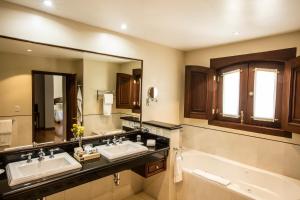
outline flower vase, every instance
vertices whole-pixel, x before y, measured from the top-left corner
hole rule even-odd
[[[80,137],[82,136],[78,137],[79,147],[82,147],[82,137]]]

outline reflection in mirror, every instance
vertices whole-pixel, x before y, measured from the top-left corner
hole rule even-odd
[[[148,107],[150,104],[150,102],[156,102],[158,101],[157,96],[158,98],[158,89],[155,87],[150,87],[148,90],[146,104]]]
[[[109,134],[123,132],[122,122],[120,117],[129,116],[140,119],[141,109],[142,62],[138,60],[122,58],[67,49],[4,38],[0,38],[0,95],[0,151],[25,146],[31,146],[35,142],[39,143],[68,141],[74,139],[71,128],[74,123],[82,124],[85,128],[84,136],[101,136]]]
[[[67,103],[66,94],[66,76],[50,74],[34,71],[32,74],[33,100],[32,104],[33,108],[33,114],[32,118],[33,122],[33,140],[36,142],[41,143],[53,141],[57,141],[62,142],[66,137],[65,132],[66,134],[66,107]]]

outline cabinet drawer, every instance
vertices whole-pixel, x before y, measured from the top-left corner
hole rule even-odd
[[[157,170],[163,169],[164,167],[164,160],[162,160],[148,164],[148,173],[151,173]]]
[[[133,171],[142,176],[147,178],[148,177],[152,176],[166,170],[167,166],[166,165],[166,158],[164,158],[162,159],[150,162],[147,163],[141,166],[133,168],[132,171]]]

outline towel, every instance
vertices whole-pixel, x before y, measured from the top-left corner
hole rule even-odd
[[[106,104],[112,105],[113,103],[113,94],[109,93],[105,94],[104,93],[103,103]]]
[[[78,123],[79,123],[81,124],[83,120],[82,113],[82,100],[83,102],[82,93],[80,87],[78,87],[77,96],[77,119]]]
[[[10,133],[11,135],[12,131],[12,120],[10,119],[6,119],[8,120],[0,120],[0,134],[6,134]]]
[[[201,176],[211,181],[213,181],[225,186],[229,185],[230,183],[230,181],[224,178],[210,173],[202,170],[197,169],[193,171],[193,173],[199,176]]]
[[[103,103],[103,114],[106,115],[111,115],[113,100],[113,94],[104,94]]]
[[[174,183],[177,183],[182,181],[183,179],[182,172],[183,174],[182,169],[182,162],[183,158],[182,157],[180,152],[179,154],[178,150],[175,155],[174,170]]]

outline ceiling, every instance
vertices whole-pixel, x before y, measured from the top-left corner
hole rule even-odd
[[[123,63],[130,62],[133,60],[126,59],[110,56],[98,54],[84,52],[72,50],[44,45],[27,42],[20,41],[11,39],[1,38],[0,39],[0,52],[9,53],[19,54],[23,55],[41,57],[61,59],[75,60],[80,59],[84,59],[104,62]]]
[[[87,24],[104,28],[165,45],[182,50],[188,50],[218,45],[262,37],[293,31],[300,30],[300,0],[87,0],[52,0],[52,7],[48,7],[43,4],[43,0],[7,0],[11,2],[22,5]],[[124,31],[120,27],[122,23],[126,23],[128,28]]]

